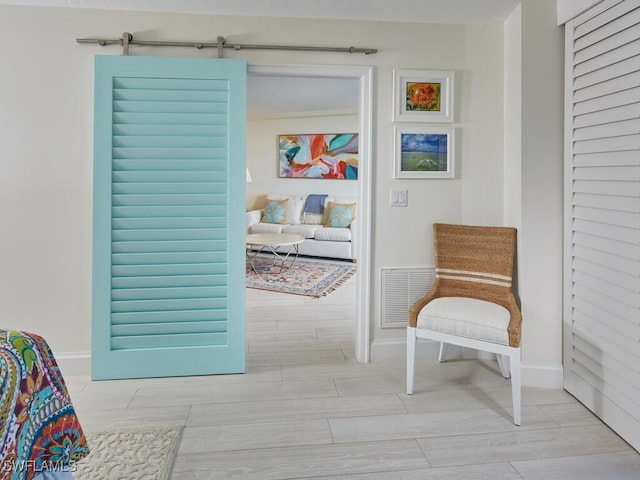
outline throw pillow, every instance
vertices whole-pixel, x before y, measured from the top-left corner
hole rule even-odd
[[[302,211],[304,204],[303,197],[299,195],[279,196],[281,195],[272,195],[268,194],[266,198],[266,202],[273,200],[279,201],[280,200],[288,200],[287,206],[285,210],[286,224],[291,225],[299,225],[301,222]]]
[[[327,205],[327,220],[326,227],[348,228],[355,217],[356,203],[345,204],[329,201]]]
[[[303,197],[299,196],[289,196],[289,203],[286,216],[287,218],[287,224],[292,225],[299,225],[301,222],[302,213],[304,205]]]
[[[286,210],[288,202],[288,198],[284,200],[270,200],[266,203],[262,220],[265,223],[286,224]]]

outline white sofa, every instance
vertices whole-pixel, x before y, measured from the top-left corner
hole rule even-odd
[[[356,239],[355,200],[347,198],[340,198],[326,197],[324,214],[311,214],[304,211],[306,202],[306,195],[268,195],[265,199],[265,206],[268,213],[277,201],[285,211],[284,216],[279,223],[265,214],[265,208],[252,210],[246,212],[247,233],[284,233],[301,235],[305,239],[299,246],[299,255],[345,259],[355,261],[357,248]],[[329,216],[336,206],[349,206],[353,216],[347,227],[330,226]],[[282,251],[289,250],[285,246]]]

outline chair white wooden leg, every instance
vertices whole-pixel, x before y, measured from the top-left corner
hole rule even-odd
[[[449,344],[442,342],[440,344],[440,348],[439,352],[438,361],[441,363],[445,361],[446,355],[448,350]]]
[[[510,373],[510,366],[509,355],[496,354],[497,358],[497,360],[501,373],[504,378],[509,379],[511,374]]]
[[[520,348],[514,348],[510,356],[511,385],[512,387],[512,398],[514,417],[514,425],[521,425],[521,353]]]
[[[416,328],[412,327],[407,327],[407,383],[406,390],[409,395],[413,394],[414,387],[415,365],[415,356],[417,339],[416,332]]]

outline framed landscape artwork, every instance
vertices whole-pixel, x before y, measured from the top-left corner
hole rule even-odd
[[[416,70],[403,70],[395,69],[394,74],[394,106],[393,121],[425,122],[453,122],[453,105],[454,71]]]
[[[280,178],[300,178],[356,180],[358,176],[358,133],[341,133],[337,134],[307,134],[279,135],[279,145],[278,166]]]
[[[454,178],[455,174],[454,169],[454,129],[450,127],[428,127],[420,128],[416,127],[410,128],[395,127],[394,170],[394,178],[416,179],[431,178]]]

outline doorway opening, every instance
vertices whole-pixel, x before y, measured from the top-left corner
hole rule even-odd
[[[358,271],[356,276],[355,313],[356,320],[355,337],[355,359],[360,362],[368,362],[370,355],[370,327],[369,323],[370,309],[370,266],[371,222],[370,224],[372,154],[371,150],[372,132],[372,67],[332,66],[286,66],[278,65],[268,66],[250,65],[248,68],[249,90],[253,80],[267,79],[275,77],[308,80],[319,78],[333,81],[342,79],[359,84],[357,89],[359,150],[357,190],[358,215],[357,230],[358,242],[356,248]],[[274,153],[276,148],[274,139]]]

